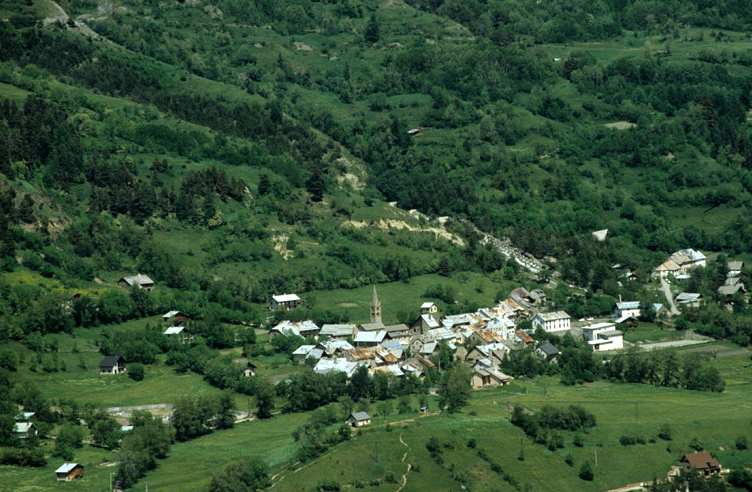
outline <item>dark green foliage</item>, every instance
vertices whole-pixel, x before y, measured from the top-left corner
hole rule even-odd
[[[119,446],[122,435],[120,424],[115,419],[109,418],[102,418],[97,420],[94,424],[90,426],[92,433],[93,440],[96,445],[108,448],[113,449]]]
[[[450,414],[458,411],[466,405],[471,395],[471,373],[469,367],[463,364],[458,364],[443,373],[438,385],[438,392],[440,400],[440,407],[445,407]]]
[[[138,418],[138,422],[134,422],[134,429],[123,437],[120,450],[118,454],[119,465],[117,473],[117,481],[127,488],[131,486],[149,470],[156,466],[156,460],[166,458],[169,450],[171,439],[168,427],[150,416],[145,414]]]
[[[0,457],[0,464],[4,465],[36,467],[44,467],[47,463],[44,453],[41,449],[21,449],[16,449],[6,450]]]
[[[251,458],[253,459],[239,461],[228,464],[224,468],[213,475],[208,490],[210,492],[252,492],[267,487],[270,483],[268,466],[259,458]]]
[[[580,468],[578,475],[580,479],[587,481],[592,481],[594,478],[594,472],[593,467],[589,460],[584,462]]]
[[[133,363],[128,365],[127,373],[129,378],[135,381],[142,381],[144,378],[145,372],[143,364],[137,363]]]
[[[61,428],[55,441],[55,445],[53,455],[61,458],[67,461],[72,461],[74,457],[75,449],[80,449],[83,445],[83,439],[85,431],[82,427],[70,424],[64,424]]]
[[[363,35],[366,42],[372,44],[378,42],[380,38],[380,26],[378,21],[375,15],[372,15],[369,19],[367,24]]]
[[[516,405],[513,410],[510,422],[521,429],[529,436],[537,439],[543,436],[542,442],[547,442],[548,430],[558,430],[575,431],[595,427],[596,423],[595,416],[578,405],[572,405],[566,409],[560,408],[559,409],[546,405],[537,413],[531,414],[522,407]],[[554,448],[562,447],[564,440],[558,437],[554,440]]]
[[[180,398],[175,402],[172,423],[177,441],[184,441],[210,433],[215,428],[221,429],[232,427],[234,422],[234,404],[230,393],[224,392],[220,394],[203,394],[195,398],[189,397]]]

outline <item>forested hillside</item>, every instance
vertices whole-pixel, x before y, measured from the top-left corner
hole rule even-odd
[[[603,490],[664,474],[686,450],[712,449],[749,489],[743,407],[748,404],[752,312],[745,284],[752,259],[752,2],[740,0],[284,0],[3,0],[0,7],[0,472],[15,485],[50,487],[54,460],[86,462],[88,478],[71,486],[104,488],[108,478],[127,489],[152,479],[157,489],[254,490],[273,484],[280,490],[340,490],[337,480],[356,488],[403,490]],[[602,355],[580,337],[533,331],[533,311],[587,322],[611,316],[622,297],[642,311],[607,333],[624,339],[624,351]],[[383,322],[407,339],[397,356],[380,346],[380,369],[344,359],[364,356],[353,329],[384,303]],[[650,274],[673,253],[686,247],[703,252],[703,267],[660,288]],[[474,393],[466,354],[492,339],[496,367],[481,378],[499,377],[508,387]],[[266,330],[284,320],[345,325],[339,349],[326,340]],[[460,324],[514,294],[534,309],[505,310],[504,335],[480,329],[503,320],[487,318],[468,332]],[[20,408],[37,413],[39,437],[16,436]],[[299,309],[269,311],[270,295],[300,293]],[[360,411],[373,413],[372,430],[352,431],[342,422]],[[425,300],[436,316],[466,314],[442,327],[419,318]],[[668,309],[679,291],[695,297],[698,305]],[[121,357],[128,374],[111,374],[101,364]],[[129,288],[125,276],[149,275],[148,288]],[[385,364],[422,353],[417,366]],[[332,367],[314,372],[312,351]],[[646,342],[668,343],[666,350],[640,350]],[[430,327],[448,338],[420,339]],[[724,491],[720,479],[702,485]]]

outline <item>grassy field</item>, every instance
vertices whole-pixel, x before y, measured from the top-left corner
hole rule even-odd
[[[284,490],[315,490],[316,485],[326,478],[334,478],[342,484],[380,480],[380,486],[368,486],[363,490],[394,490],[397,486],[384,482],[389,473],[396,475],[400,484],[409,462],[420,471],[408,473],[405,491],[418,491],[440,486],[442,490],[460,490],[460,482],[466,483],[470,490],[513,490],[466,443],[471,439],[502,467],[503,471],[533,491],[562,490],[598,491],[664,476],[683,453],[690,452],[689,443],[696,436],[707,450],[716,453],[726,467],[749,462],[747,454],[734,450],[734,441],[739,434],[749,434],[749,414],[751,409],[749,359],[746,354],[713,361],[727,378],[727,391],[720,395],[638,385],[598,383],[572,387],[561,386],[556,380],[546,378],[515,383],[507,388],[475,392],[469,406],[463,414],[420,418],[397,425],[390,433],[381,427],[358,436],[354,441],[342,445],[314,463],[294,473],[286,473],[280,484]],[[584,436],[584,447],[575,447],[572,442],[574,433],[564,432],[565,448],[553,452],[535,443],[508,422],[510,405],[520,404],[535,412],[545,405],[564,406],[577,403],[596,415],[598,425]],[[437,436],[445,445],[441,467],[433,461],[424,446],[431,436]],[[586,459],[594,463],[598,455],[593,482],[582,481],[577,476],[579,468]],[[618,439],[624,435],[640,435],[649,441],[646,445],[622,446]],[[673,440],[665,441],[655,437],[663,424],[670,424]],[[573,456],[574,466],[570,467],[564,460],[567,455]],[[518,460],[522,449],[524,461]],[[328,472],[338,470],[334,477]]]

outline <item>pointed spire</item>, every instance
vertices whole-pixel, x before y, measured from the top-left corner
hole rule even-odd
[[[370,307],[370,319],[372,323],[382,322],[381,307],[377,294],[375,284],[373,287],[373,292],[372,301]]]

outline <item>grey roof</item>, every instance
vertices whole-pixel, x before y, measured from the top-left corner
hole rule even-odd
[[[378,331],[362,331],[357,334],[354,339],[354,343],[381,343],[386,335],[386,331],[382,330]]]
[[[129,286],[137,285],[152,284],[154,283],[152,279],[146,275],[140,274],[133,276],[123,277],[121,280],[125,281]]]
[[[627,302],[618,302],[616,305],[617,309],[621,310],[630,309],[639,309],[640,305],[640,301],[629,301]]]
[[[681,293],[676,296],[676,302],[681,303],[688,303],[695,302],[699,300],[702,294],[696,293]]]
[[[118,363],[118,361],[122,361],[122,357],[118,355],[114,355],[116,356],[105,356],[99,365],[100,368],[111,367],[115,367]]]
[[[367,323],[359,325],[361,331],[374,331],[383,330],[386,328],[384,324],[380,322],[375,322],[373,323]]]
[[[555,346],[548,342],[546,342],[538,347],[542,352],[548,356],[554,356],[559,354],[559,351]]]
[[[409,331],[409,327],[407,325],[403,324],[397,324],[395,325],[385,326],[385,331],[390,334],[401,332],[405,332]]]
[[[357,421],[360,421],[369,420],[372,418],[365,412],[354,412],[350,415]]]
[[[725,295],[731,295],[735,294],[744,288],[743,284],[739,283],[732,285],[723,285],[718,288],[718,293]]]
[[[554,311],[556,312],[540,313],[536,316],[540,317],[544,321],[552,321],[562,319],[568,319],[571,317],[564,311]]]
[[[323,335],[337,337],[343,337],[352,336],[356,325],[348,324],[324,324],[321,329],[319,335]]]
[[[727,266],[729,271],[739,271],[743,269],[744,262],[742,261],[728,261]]]
[[[623,332],[619,330],[610,330],[608,331],[600,332],[597,334],[599,337],[603,337],[607,338],[615,336],[619,336],[623,335]]]

